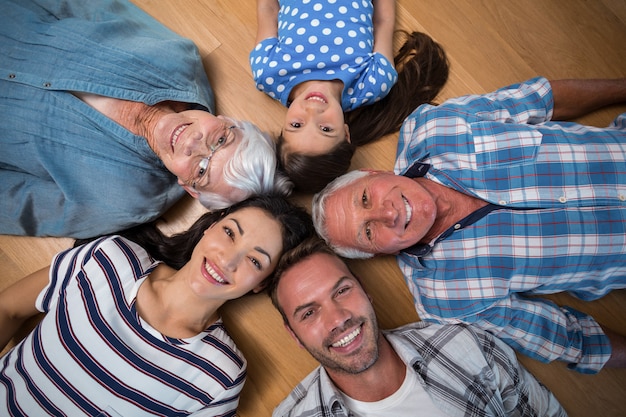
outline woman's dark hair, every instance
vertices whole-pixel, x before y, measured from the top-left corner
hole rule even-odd
[[[306,155],[295,153],[282,153],[281,135],[278,139],[277,150],[282,169],[294,183],[296,190],[311,193],[318,192],[332,180],[348,171],[352,158],[357,146],[361,146],[381,138],[386,135],[399,131],[403,122],[416,108],[425,103],[432,104],[447,81],[449,73],[449,65],[444,48],[426,34],[418,32],[395,31],[408,38],[393,59],[398,73],[397,83],[391,88],[387,96],[371,105],[361,107],[345,114],[345,119],[350,129],[351,143],[343,143],[335,147],[330,153],[319,155]]]
[[[148,223],[115,233],[135,242],[145,249],[152,257],[163,262],[173,268],[179,269],[188,262],[195,247],[202,237],[205,230],[222,218],[243,208],[254,207],[263,210],[271,217],[280,223],[282,231],[283,253],[298,245],[301,241],[314,233],[311,218],[305,209],[290,202],[284,196],[272,195],[251,197],[230,207],[217,211],[205,213],[190,227],[185,231],[169,236],[165,235],[157,226],[157,221]],[[89,240],[75,241],[75,247]]]

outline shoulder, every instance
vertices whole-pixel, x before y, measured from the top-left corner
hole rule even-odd
[[[389,339],[412,345],[426,360],[433,358],[441,354],[447,354],[452,357],[461,358],[470,353],[479,350],[483,350],[483,346],[491,344],[493,337],[480,329],[464,323],[450,324],[429,323],[423,321],[419,321],[391,330],[384,332]]]
[[[131,262],[134,259],[127,259],[130,257],[136,258],[141,260],[142,259],[149,256],[145,249],[132,241],[118,235],[113,235],[109,236],[106,236],[86,245],[91,251],[98,251],[112,255],[119,256]]]
[[[305,377],[275,409],[273,413],[273,417],[310,415],[312,416],[317,415],[313,412],[321,409],[322,398],[321,397],[321,367],[318,367]]]
[[[218,321],[211,325],[202,339],[203,340],[199,348],[205,352],[196,352],[208,362],[212,363],[220,369],[223,374],[228,375],[235,382],[244,377],[247,369],[247,362],[244,356],[226,329],[221,318]]]
[[[139,245],[120,236],[113,235],[100,238],[93,241],[65,251],[58,254],[53,261],[53,265],[58,266],[66,266],[73,265],[71,269],[80,268],[84,268],[87,264],[95,263],[99,269],[115,271],[118,275],[121,271],[131,268],[135,276],[140,276],[144,274],[148,268],[155,266],[157,262]]]

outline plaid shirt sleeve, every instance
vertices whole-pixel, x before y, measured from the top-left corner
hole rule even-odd
[[[548,80],[541,76],[522,83],[511,85],[490,93],[481,95],[469,95],[451,99],[438,106],[426,105],[420,106],[406,119],[401,128],[398,142],[396,160],[394,171],[398,174],[403,174],[414,162],[426,158],[431,154],[444,154],[448,152],[457,152],[457,146],[466,147],[464,140],[472,130],[472,123],[489,122],[503,123],[508,126],[529,124],[534,125],[550,120],[553,112],[553,100],[552,91]],[[512,145],[521,148],[520,144],[513,143]],[[430,138],[437,138],[436,143]]]
[[[522,353],[539,361],[546,362],[557,360],[568,362],[568,367],[582,373],[592,374],[598,372],[610,358],[611,352],[610,342],[598,323],[590,316],[568,307],[560,307],[548,300],[526,298],[517,294],[512,294],[507,298],[502,300],[490,308],[470,318],[470,322],[494,334]]]

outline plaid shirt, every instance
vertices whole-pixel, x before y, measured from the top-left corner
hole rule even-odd
[[[404,362],[415,371],[421,384],[436,406],[445,414],[451,417],[504,416],[567,416],[565,412],[551,392],[541,384],[519,364],[513,350],[490,334],[472,326],[462,325],[442,325],[417,322],[383,333]],[[342,400],[342,394],[334,387],[323,367],[318,367],[302,381],[274,411],[273,417],[291,416],[312,417],[334,416],[345,417],[352,415]]]
[[[571,367],[583,373],[596,373],[609,359],[611,351],[608,339],[593,318],[570,308],[558,306],[551,302],[525,296],[568,291],[585,300],[597,299],[613,289],[626,288],[626,114],[620,115],[609,128],[588,127],[573,123],[551,122],[553,100],[550,86],[546,78],[538,78],[490,93],[451,99],[440,106],[421,106],[405,122],[400,135],[395,172],[410,177],[421,176],[489,202],[490,206],[464,219],[429,245],[417,245],[402,252],[397,259],[413,295],[418,313],[423,320],[457,323],[461,321],[474,324],[492,332],[523,353],[541,361],[564,360]]]

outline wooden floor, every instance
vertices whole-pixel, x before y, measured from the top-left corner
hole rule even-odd
[[[441,99],[471,93],[481,93],[538,75],[554,79],[563,78],[626,77],[626,3],[622,0],[524,0],[510,1],[488,0],[398,0],[397,27],[426,32],[442,44],[448,53],[452,68],[451,77]],[[254,45],[256,25],[255,0],[132,0],[138,5],[174,31],[195,41],[201,52],[208,74],[216,93],[218,113],[253,120],[264,129],[277,132],[285,109],[255,90],[248,64],[248,52]],[[279,401],[283,399],[295,384],[316,366],[315,362],[289,338],[266,295],[256,295],[232,302],[221,309],[227,326],[249,361],[249,375],[240,404],[239,415],[245,417],[269,416]],[[596,376],[586,376],[570,371],[561,363],[543,364],[521,357],[522,362],[546,385],[552,390],[571,416],[626,416],[626,370],[606,369]],[[392,257],[382,257],[367,261],[351,262],[353,269],[361,275],[368,290],[372,294],[382,327],[392,327],[418,319],[402,277]],[[71,245],[73,241],[65,239],[0,236],[0,290],[28,273],[47,265],[54,253]],[[565,294],[551,297],[559,303],[566,303],[594,315],[600,322],[626,335],[626,290],[614,292],[600,301],[589,303],[578,302]],[[352,166],[392,169],[397,137],[391,136],[358,151]],[[180,230],[197,218],[203,210],[196,201],[185,199],[166,215],[169,230]],[[605,127],[618,112],[626,112],[626,105],[597,113],[582,119],[586,123]],[[311,196],[295,196],[296,200],[308,206]]]

